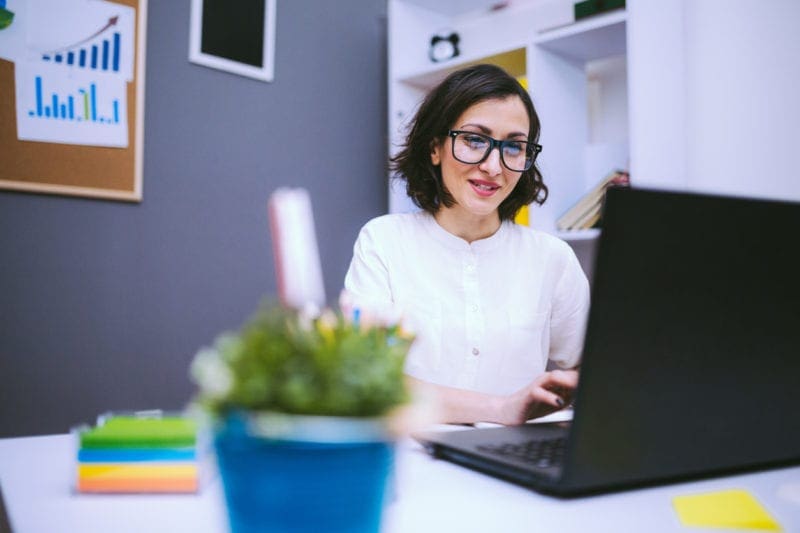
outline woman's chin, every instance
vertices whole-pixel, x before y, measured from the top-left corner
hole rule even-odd
[[[475,216],[482,217],[490,216],[496,214],[499,206],[499,203],[493,200],[479,199],[473,199],[470,201],[465,203],[466,211]]]

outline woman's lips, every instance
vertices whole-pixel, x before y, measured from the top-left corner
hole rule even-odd
[[[489,197],[493,195],[501,187],[497,184],[492,182],[480,180],[469,180],[470,185],[475,193],[482,197]]]

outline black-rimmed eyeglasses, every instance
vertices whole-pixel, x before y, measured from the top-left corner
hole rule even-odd
[[[447,135],[452,139],[452,152],[455,159],[465,164],[478,164],[484,161],[495,147],[499,148],[501,161],[507,169],[517,172],[524,172],[531,168],[538,154],[542,149],[541,145],[534,143],[512,139],[498,140],[483,134],[469,131],[449,130]]]

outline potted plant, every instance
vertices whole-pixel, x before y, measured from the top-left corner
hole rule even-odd
[[[396,324],[366,323],[329,310],[315,316],[275,304],[263,306],[238,332],[222,333],[211,346],[199,350],[192,363],[191,374],[199,389],[195,402],[211,416],[217,460],[224,488],[232,531],[378,531],[386,486],[393,459],[392,415],[409,400],[403,373],[404,360],[412,339]]]

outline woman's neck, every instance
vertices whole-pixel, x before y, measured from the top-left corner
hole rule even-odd
[[[469,243],[489,237],[498,231],[501,225],[501,222],[497,211],[485,216],[481,216],[462,212],[456,207],[450,208],[441,208],[434,216],[437,223],[445,230]]]

